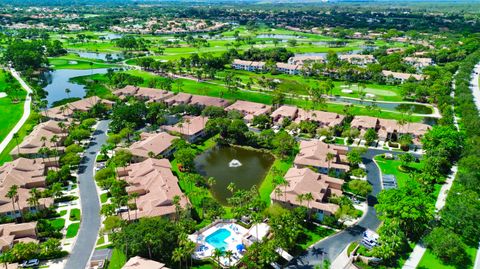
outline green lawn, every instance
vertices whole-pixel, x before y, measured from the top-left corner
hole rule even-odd
[[[401,171],[397,168],[402,164],[399,160],[388,160],[386,159],[381,155],[375,157],[376,162],[380,168],[383,174],[391,174],[396,176],[398,187],[404,187],[407,183],[410,179],[411,181],[409,174],[406,172]],[[412,163],[409,165],[412,169],[417,170],[418,170],[422,169],[423,165],[420,161],[419,163]]]
[[[101,236],[97,241],[96,245],[101,245],[105,243],[105,239],[104,236]]]
[[[117,66],[113,64],[105,63],[101,60],[93,59],[81,58],[73,54],[67,54],[69,55],[59,57],[49,58],[49,64],[52,65],[54,69],[78,69],[83,70],[103,68],[109,68]]]
[[[13,103],[11,98],[7,96],[7,97],[0,98],[0,117],[0,143],[4,139],[11,130],[17,123],[23,115],[23,110],[24,102],[26,95],[25,90],[20,86],[16,80],[12,83],[7,83],[5,79],[6,78],[6,74],[3,70],[0,74],[0,92],[6,92],[6,89],[10,87],[16,89],[16,93],[12,93],[12,97],[19,98],[19,103]]]
[[[102,204],[107,202],[108,198],[108,193],[104,193],[100,195],[100,200]]]
[[[80,227],[80,223],[72,223],[67,227],[66,238],[72,238],[76,236]]]
[[[452,266],[443,264],[443,262],[439,259],[428,249],[427,250],[423,256],[417,268],[418,269],[455,269],[459,267]],[[463,269],[468,269],[473,268],[473,263],[474,263],[477,251],[477,248],[468,247],[466,250],[470,258],[471,264],[465,266],[461,268]]]
[[[301,247],[302,250],[305,250],[312,245],[322,239],[328,236],[333,234],[335,231],[333,230],[311,224],[307,224],[308,226],[303,230],[303,234],[301,235],[297,245]]]
[[[58,218],[54,219],[51,219],[47,221],[52,225],[55,230],[59,231],[64,228],[65,224],[65,219],[63,218]]]
[[[72,221],[80,221],[81,216],[80,209],[74,208],[76,209],[71,209],[69,218],[71,222]]]
[[[121,269],[126,262],[127,261],[127,257],[126,256],[123,252],[119,250],[114,248],[112,254],[110,261],[108,265],[108,269]]]
[[[260,186],[259,190],[262,200],[266,202],[269,206],[271,202],[270,195],[274,189],[273,180],[275,176],[284,176],[289,168],[291,168],[293,163],[293,160],[282,160],[277,158],[274,162],[268,173]],[[277,173],[277,175],[274,174]]]
[[[38,116],[39,115],[34,112],[32,112],[29,118],[19,131],[17,132],[19,135],[18,142],[20,143],[23,139],[33,128],[36,125],[38,121]],[[0,165],[1,165],[6,162],[13,160],[11,156],[10,157],[10,152],[16,147],[16,143],[14,139],[13,138],[4,150],[0,155]]]
[[[59,216],[63,216],[67,214],[67,210],[63,210],[59,212]]]

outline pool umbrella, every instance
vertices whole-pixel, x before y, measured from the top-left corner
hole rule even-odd
[[[237,251],[239,251],[240,252],[245,250],[245,248],[243,244],[238,244],[236,247]]]

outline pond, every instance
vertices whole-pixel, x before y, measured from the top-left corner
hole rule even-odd
[[[392,103],[382,102],[364,101],[356,99],[346,98],[338,96],[334,96],[336,97],[331,98],[332,101],[340,103],[344,103],[356,105],[370,106],[375,105],[382,109],[396,111],[406,112],[411,111],[416,114],[432,114],[433,112],[432,108],[426,105],[409,103]]]
[[[109,33],[99,36],[102,37],[107,40],[119,39],[123,37],[123,34],[113,33]]]
[[[326,58],[326,57],[328,53],[326,52],[309,52],[305,53],[295,53],[295,56],[322,56]],[[352,51],[338,52],[337,51],[337,55],[357,54],[359,54],[363,52],[363,50],[350,50]]]
[[[83,58],[94,59],[106,61],[110,61],[120,59],[124,58],[123,57],[123,55],[119,53],[103,53],[84,51],[78,51],[72,50],[68,52],[70,52],[75,54]]]
[[[108,69],[104,69],[81,70],[67,69],[56,70],[52,71],[43,73],[43,78],[47,85],[44,89],[48,94],[46,99],[49,104],[70,97],[78,97],[83,98],[85,95],[85,86],[77,84],[70,82],[70,79],[75,77],[96,74],[106,74]],[[67,95],[66,91],[64,90],[68,88],[71,92]]]
[[[195,161],[197,171],[206,178],[213,177],[216,181],[212,188],[212,195],[223,205],[227,205],[227,198],[231,197],[231,192],[227,188],[230,182],[234,183],[237,189],[249,189],[254,185],[259,187],[269,170],[274,161],[274,157],[269,153],[237,147],[222,146],[218,146],[206,151],[197,157]],[[239,163],[231,162],[236,159]]]

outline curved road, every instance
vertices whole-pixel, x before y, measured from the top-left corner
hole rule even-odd
[[[21,118],[0,144],[0,153],[3,152],[3,151],[13,138],[13,135],[18,132],[25,122],[26,122],[30,115],[31,109],[31,98],[30,94],[33,92],[29,85],[21,78],[17,71],[12,68],[13,69],[10,69],[12,76],[19,82],[22,87],[27,93],[24,104],[24,112]]]
[[[366,212],[362,218],[357,224],[346,229],[334,235],[319,242],[309,249],[303,254],[297,257],[290,262],[288,268],[315,268],[315,265],[321,265],[325,259],[333,262],[350,243],[361,239],[363,232],[367,229],[375,230],[379,227],[380,222],[376,216],[376,212],[374,206],[377,202],[376,197],[382,189],[381,176],[381,172],[379,168],[372,159],[377,155],[385,153],[391,153],[394,155],[402,154],[402,152],[394,152],[385,150],[373,149],[368,149],[367,153],[363,157],[363,162],[366,166],[367,174],[367,180],[373,187],[372,192],[367,198],[368,207]]]
[[[96,154],[100,152],[101,146],[105,143],[107,138],[106,131],[108,127],[109,120],[101,120],[98,124],[93,136],[94,138],[86,150],[85,155],[79,168],[78,178],[79,183],[82,219],[79,232],[74,246],[65,266],[65,268],[72,269],[84,269],[86,266],[94,249],[101,224],[100,211],[100,204],[93,174]]]

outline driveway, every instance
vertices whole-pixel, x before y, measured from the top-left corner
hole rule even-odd
[[[80,165],[78,177],[79,183],[82,218],[79,232],[74,246],[65,266],[65,268],[72,269],[84,269],[86,266],[95,247],[97,238],[101,223],[100,212],[100,204],[93,176],[95,158],[101,147],[106,141],[107,137],[106,132],[109,121],[103,120],[98,123],[97,128],[94,133],[94,138],[86,150],[85,155]]]
[[[321,265],[325,259],[333,262],[348,245],[353,242],[361,239],[363,232],[367,229],[376,230],[380,223],[376,215],[376,212],[374,206],[377,202],[376,197],[382,189],[381,178],[381,173],[378,166],[374,163],[373,158],[377,155],[385,153],[392,153],[393,155],[404,154],[401,152],[395,152],[386,150],[372,149],[368,149],[366,153],[363,157],[363,162],[366,166],[368,182],[372,185],[372,192],[367,198],[368,207],[366,212],[362,218],[357,224],[346,229],[326,239],[319,242],[310,248],[303,254],[292,260],[287,268],[315,268],[315,265]]]

